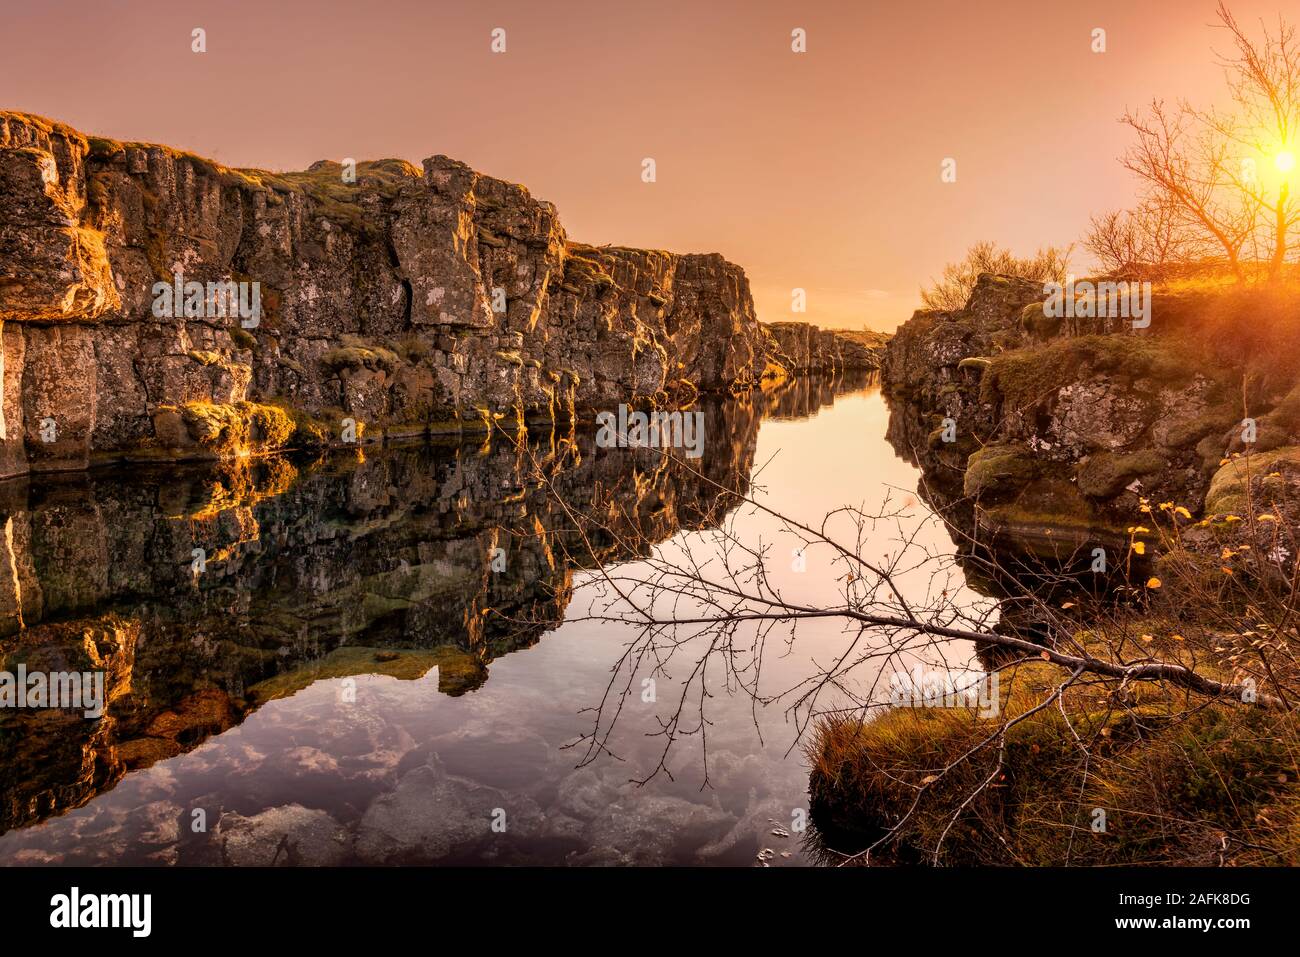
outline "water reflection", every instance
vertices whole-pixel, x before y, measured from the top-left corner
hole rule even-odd
[[[763,415],[780,443],[793,442],[809,416],[868,383],[804,379],[769,393],[707,406],[702,477],[652,452],[595,449],[589,436],[535,436],[524,449],[506,442],[393,450],[313,463],[268,459],[225,470],[99,472],[0,488],[5,533],[0,548],[0,649],[6,669],[105,670],[109,708],[99,722],[64,712],[7,712],[0,719],[0,858],[9,862],[242,864],[384,862],[750,863],[762,842],[777,844],[775,863],[802,861],[796,841],[773,838],[805,799],[806,771],[787,741],[756,743],[754,719],[741,707],[715,729],[709,792],[695,780],[662,779],[646,789],[627,785],[646,728],[636,729],[619,759],[574,770],[573,741],[618,652],[620,638],[605,629],[563,625],[577,575],[594,563],[634,560],[628,541],[653,542],[715,524],[747,489]],[[824,477],[820,496],[799,488],[802,503],[813,512],[864,478],[860,467]],[[763,481],[783,489],[809,483],[809,457],[779,459]],[[584,510],[615,534],[594,540],[578,530]],[[908,480],[913,472],[892,458],[871,481]],[[878,455],[884,432],[858,420],[865,442]],[[807,445],[824,458],[837,454],[823,435]],[[484,829],[500,810],[504,832]],[[884,408],[872,392],[871,415]]]

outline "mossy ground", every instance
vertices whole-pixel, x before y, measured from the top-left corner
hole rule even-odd
[[[1088,335],[1075,338],[1059,339],[1042,345],[1013,350],[993,357],[981,380],[981,401],[993,403],[1000,399],[1006,409],[1020,409],[1034,406],[1054,394],[1063,385],[1107,374],[1131,383],[1142,383],[1148,390],[1163,385],[1176,386],[1191,381],[1199,372],[1213,377],[1217,371],[1207,365],[1188,347],[1164,338],[1118,335]]]
[[[1300,864],[1300,790],[1297,786],[1300,722],[1296,717],[1229,704],[1189,709],[1186,701],[1155,686],[1139,684],[1123,702],[1098,686],[1073,685],[1057,705],[1030,714],[1065,678],[1060,668],[1032,661],[1001,672],[1003,713],[990,719],[966,708],[894,708],[869,721],[843,717],[822,722],[809,749],[814,819],[846,844],[836,851],[856,852],[902,822],[898,832],[875,851],[873,861],[930,863],[937,849],[940,863],[963,865],[1029,865],[1218,864],[1225,849],[1235,863]],[[932,779],[995,733],[1000,721],[1025,716],[1007,729],[1000,770],[996,742],[936,780]],[[1188,644],[1169,641],[1167,630],[1160,638],[1162,657],[1189,657]],[[958,808],[992,774],[990,784],[964,808]]]

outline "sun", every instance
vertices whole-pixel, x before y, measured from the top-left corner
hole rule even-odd
[[[1275,164],[1279,171],[1284,173],[1288,173],[1294,169],[1296,165],[1296,158],[1294,153],[1288,150],[1281,150],[1275,157]]]

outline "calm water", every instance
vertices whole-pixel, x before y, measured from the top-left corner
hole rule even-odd
[[[8,491],[0,583],[6,667],[103,668],[111,702],[101,722],[59,713],[9,713],[0,719],[3,812],[0,860],[10,863],[507,863],[751,865],[765,848],[771,867],[809,863],[799,831],[783,836],[806,810],[808,770],[787,699],[761,707],[717,663],[696,674],[700,643],[686,641],[663,671],[618,665],[635,631],[591,618],[595,555],[627,573],[638,568],[633,531],[669,554],[717,550],[712,528],[725,519],[745,543],[770,545],[768,569],[787,597],[811,604],[836,602],[841,585],[823,555],[809,551],[802,572],[778,521],[650,453],[595,449],[585,437],[573,448],[540,439],[526,455],[504,443],[380,452],[322,463],[261,462],[246,470],[168,475],[97,473]],[[709,407],[701,473],[797,519],[814,523],[840,505],[878,506],[888,493],[929,547],[951,551],[951,542],[916,497],[917,473],[885,441],[889,413],[875,386],[803,382],[771,398]],[[764,654],[759,691],[774,694],[794,685],[842,651],[848,639],[841,623],[826,620],[800,626],[793,644],[772,637]],[[666,758],[661,724],[675,712],[685,683],[706,687],[703,732],[692,705]],[[602,752],[590,753],[583,736],[608,725],[612,708],[595,713],[610,682],[630,690]],[[898,550],[898,525],[880,526],[864,546],[871,556]],[[575,516],[597,516],[609,533],[581,536]],[[919,599],[935,587],[927,574],[904,583]],[[534,458],[552,481],[549,492],[529,476]],[[655,677],[654,701],[642,700],[647,676]],[[206,559],[202,572],[192,570],[196,547]]]

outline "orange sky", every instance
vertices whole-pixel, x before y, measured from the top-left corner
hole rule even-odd
[[[297,170],[320,158],[450,155],[556,203],[570,236],[581,241],[721,253],[747,270],[763,321],[802,318],[824,325],[892,329],[918,305],[917,287],[985,236],[1025,253],[1040,243],[1077,240],[1091,213],[1130,203],[1134,185],[1115,160],[1127,141],[1116,117],[1153,96],[1217,97],[1222,76],[1210,49],[1225,42],[1211,27],[1214,0],[802,2],[539,2],[364,0],[83,0],[4,0],[0,106],[48,115],[92,133],[172,144],[234,165]],[[1231,5],[1243,23],[1280,12],[1282,0],[1239,0]],[[808,313],[790,314],[791,288],[807,289]],[[939,162],[957,158],[958,183],[940,183]],[[1092,28],[1108,30],[1108,53],[1089,51]],[[790,53],[792,28],[807,29],[808,53]],[[507,53],[490,53],[489,31],[507,29]],[[207,30],[208,52],[190,52],[190,30]],[[657,162],[658,182],[641,183],[642,158]]]

